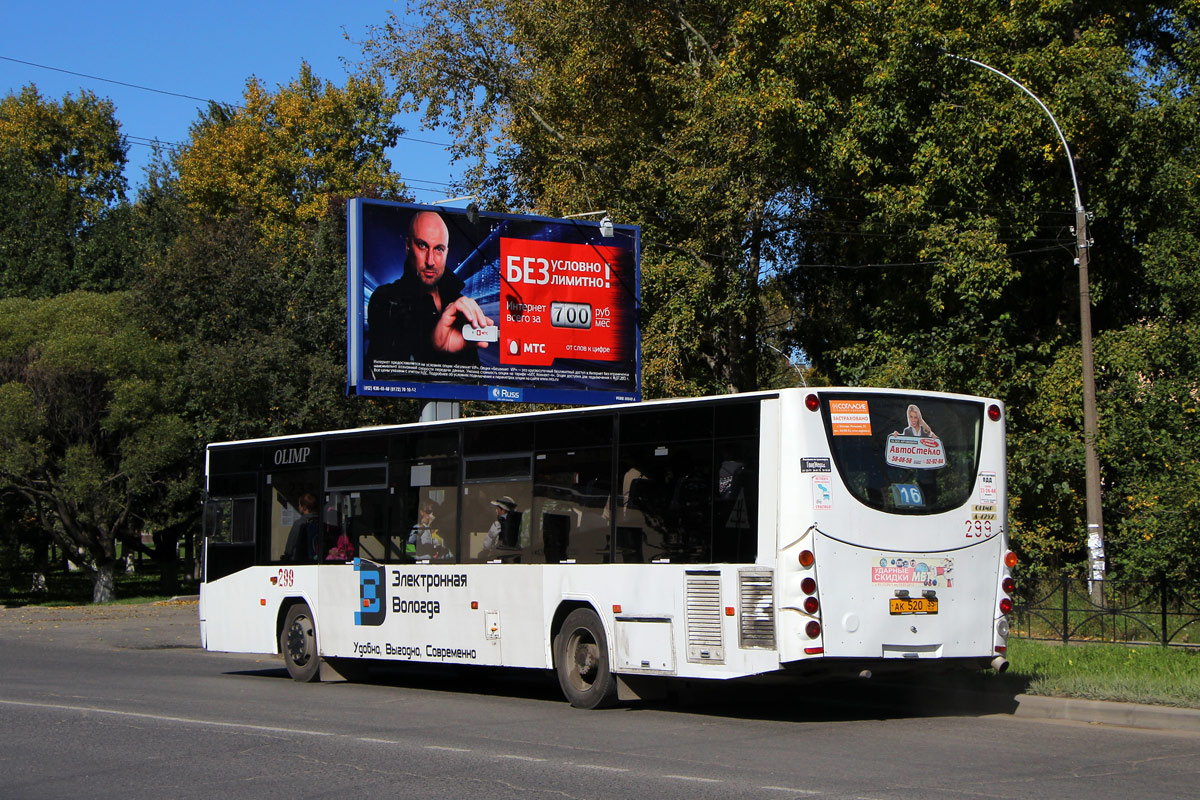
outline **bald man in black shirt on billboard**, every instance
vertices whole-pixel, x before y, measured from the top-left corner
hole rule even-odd
[[[410,219],[406,248],[405,270],[400,278],[375,290],[368,304],[368,370],[373,370],[377,361],[390,361],[478,365],[477,347],[487,347],[487,341],[468,341],[461,333],[464,325],[480,328],[492,325],[493,321],[485,315],[475,300],[462,294],[463,282],[451,271],[446,270],[450,231],[439,213],[421,210]]]

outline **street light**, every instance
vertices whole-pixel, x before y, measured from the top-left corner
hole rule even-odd
[[[477,203],[478,198],[474,195],[468,195],[449,198],[433,201],[432,205],[448,204],[465,200],[470,201],[466,207],[466,211],[468,222],[473,225],[479,220],[479,207]]]
[[[763,341],[762,344],[784,357],[795,370],[802,386],[807,387],[807,383],[805,378],[803,372],[798,365],[794,363],[788,355],[784,351],[768,342]]]
[[[1101,586],[1106,572],[1098,455],[1096,449],[1098,422],[1095,388],[1088,265],[1091,242],[1087,234],[1087,215],[1082,202],[1071,152],[1058,122],[1043,102],[1021,83],[1001,71],[979,61],[950,53],[943,50],[943,54],[950,58],[969,63],[990,71],[1015,85],[1036,102],[1049,118],[1058,134],[1068,160],[1074,190],[1076,250],[1075,262],[1079,270],[1079,280],[1085,453],[1086,461],[1086,512],[1088,537],[1089,591],[1095,601],[1102,599]]]
[[[600,228],[601,236],[605,238],[612,238],[614,234],[613,224],[608,210],[601,210],[567,215],[563,219],[572,219],[595,216],[602,216],[600,223]]]

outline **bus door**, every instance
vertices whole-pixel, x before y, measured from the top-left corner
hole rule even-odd
[[[324,655],[345,655],[352,649],[352,641],[346,642],[347,631],[353,633],[357,625],[376,625],[386,617],[386,609],[382,607],[385,578],[381,565],[389,561],[392,542],[387,529],[387,512],[390,503],[387,462],[326,465],[324,472],[324,490],[319,517],[321,540],[317,569],[317,583],[320,607],[317,611],[317,620],[323,631],[318,640]]]

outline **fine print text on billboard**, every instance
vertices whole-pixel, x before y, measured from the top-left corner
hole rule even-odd
[[[640,401],[638,228],[614,224],[608,232],[596,222],[489,213],[360,199],[349,200],[348,339],[348,382],[357,394],[419,398],[578,404],[598,404]]]

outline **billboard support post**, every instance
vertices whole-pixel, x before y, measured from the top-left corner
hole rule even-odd
[[[420,418],[420,422],[427,422],[451,419],[457,419],[461,417],[461,403],[457,401],[427,401],[422,407]]]

